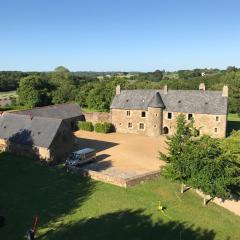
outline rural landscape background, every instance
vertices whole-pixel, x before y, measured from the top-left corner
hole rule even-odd
[[[89,1],[77,0],[21,0],[0,1],[0,134],[0,240],[27,240],[27,231],[33,229],[33,220],[39,218],[34,239],[41,240],[240,240],[240,33],[239,0],[180,0],[93,0]],[[165,89],[164,95],[173,90],[195,90],[193,95],[182,91],[174,91],[174,103],[189,107],[178,111],[168,109],[160,93],[155,91],[147,110],[140,107],[129,109],[122,108],[118,124],[125,128],[127,133],[115,132],[110,106],[115,94],[120,95],[122,90],[146,89]],[[89,165],[97,167],[94,172],[108,178],[108,183],[94,180],[84,174],[72,173],[65,165],[66,157],[60,152],[68,147],[73,151],[91,147],[96,157],[93,162],[82,166],[87,169]],[[139,184],[131,187],[109,184],[117,176],[120,180],[136,181],[127,176],[139,176]],[[159,131],[159,136],[142,136],[142,132],[149,129],[148,122],[152,133]],[[144,182],[141,174],[152,174],[153,168],[155,178]],[[195,128],[194,122],[199,114],[205,116],[199,119],[199,129]],[[107,122],[87,116],[108,116]],[[55,163],[50,155],[47,162],[46,154],[51,155],[52,150],[58,157]],[[170,123],[167,132],[163,132],[165,119]],[[32,109],[19,116],[13,111]],[[82,173],[79,165],[73,167],[77,173]],[[224,106],[213,100],[217,95]],[[44,147],[43,157],[35,158]],[[41,138],[39,145],[35,145],[34,138]],[[39,113],[33,116],[34,108],[40,108]],[[180,92],[184,93],[185,100],[178,98]],[[210,111],[207,105],[221,111]],[[156,118],[159,126],[147,116]],[[160,112],[147,112],[152,107]],[[135,127],[141,134],[134,135]],[[138,103],[139,95],[132,99]],[[130,102],[127,96],[122,102]],[[32,152],[29,158],[23,154]],[[195,95],[194,101],[187,96]],[[202,106],[200,110],[196,110],[196,105]],[[200,95],[201,101],[195,104]],[[61,116],[63,106],[66,110]],[[65,123],[71,121],[67,128]],[[208,130],[202,132],[201,127]],[[224,138],[217,138],[217,134]],[[146,124],[142,123],[144,117]]]

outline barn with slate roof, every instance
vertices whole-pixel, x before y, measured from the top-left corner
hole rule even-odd
[[[47,161],[59,161],[65,158],[72,149],[74,141],[72,130],[75,126],[76,122],[83,117],[80,107],[76,104],[66,104],[56,105],[22,111],[7,113],[3,113],[0,118],[0,148],[3,150],[9,151],[19,155],[34,157]]]
[[[225,137],[226,133],[228,102],[228,87],[224,86],[222,91],[211,91],[205,90],[205,86],[202,82],[199,87],[199,90],[168,90],[166,85],[162,90],[121,90],[119,85],[116,90],[116,95],[113,100],[111,106],[112,122],[115,127],[117,132],[128,133],[134,133],[143,134],[151,136],[158,136],[162,134],[174,134],[176,127],[176,119],[179,114],[185,114],[187,121],[193,118],[196,126],[199,130],[201,134],[207,134],[213,137]]]

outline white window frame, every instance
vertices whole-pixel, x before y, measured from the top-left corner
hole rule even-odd
[[[189,115],[191,114],[192,115],[192,119],[195,119],[194,118],[194,114],[193,113],[187,113],[187,120],[190,121],[191,119],[189,119]]]
[[[173,112],[167,112],[166,119],[168,120],[172,120],[173,118]],[[168,114],[171,114],[171,118],[168,118]]]

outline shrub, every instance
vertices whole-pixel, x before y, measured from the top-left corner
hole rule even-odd
[[[79,122],[78,123],[78,129],[86,131],[93,131],[94,129],[94,127],[92,123],[90,122],[81,121]]]
[[[113,132],[113,125],[110,123],[105,122],[103,123],[96,123],[94,127],[95,128],[95,132],[102,133],[108,133]]]

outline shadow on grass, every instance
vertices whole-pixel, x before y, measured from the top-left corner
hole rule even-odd
[[[233,130],[240,130],[240,121],[228,121],[227,126],[227,136],[229,136]]]
[[[186,225],[188,224],[174,221],[170,221],[166,223],[159,220],[155,223],[152,222],[150,215],[144,215],[143,210],[127,210],[111,213],[97,217],[99,218],[86,219],[71,225],[66,225],[54,231],[50,231],[44,235],[38,237],[42,240],[69,240],[67,239],[76,240],[80,239],[83,240],[112,240],[110,239],[119,240],[151,240],[155,239],[170,240],[180,239],[189,240],[197,239],[208,240],[212,240],[216,235],[214,231],[197,228],[192,225]]]
[[[0,177],[0,215],[4,216],[6,220],[6,224],[1,230],[1,239],[19,240],[23,239],[27,229],[31,227],[34,216],[39,215],[40,226],[45,226],[68,214],[73,211],[84,203],[95,189],[95,183],[90,180],[91,179],[81,177],[78,175],[66,173],[66,171],[60,167],[55,167],[43,166],[36,161],[23,157],[19,157],[5,153],[0,153],[0,168],[1,172]]]

